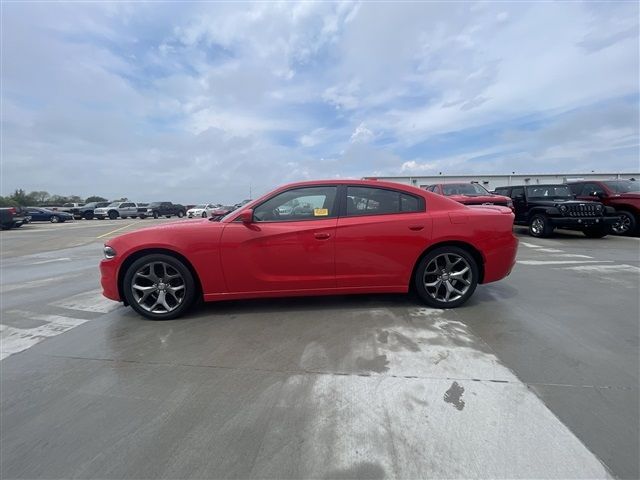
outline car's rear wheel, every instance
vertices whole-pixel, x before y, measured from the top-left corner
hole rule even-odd
[[[112,220],[114,220],[118,218],[118,213],[115,211],[110,211],[108,214],[109,218]]]
[[[153,217],[154,219],[158,219],[159,218],[159,214],[157,212],[153,212]]]
[[[184,212],[180,211],[179,210],[177,214],[178,218],[182,218],[184,216]]]
[[[553,227],[550,222],[547,216],[542,214],[534,214],[529,223],[529,232],[531,236],[541,238],[549,237],[553,232]]]
[[[60,217],[56,215],[52,215],[50,219],[51,224],[52,223],[56,223],[60,222]]]
[[[618,235],[629,235],[633,234],[636,230],[637,226],[637,221],[635,217],[631,212],[623,211],[618,211],[617,214],[620,218],[620,221],[614,224],[611,228],[612,232]]]
[[[418,294],[427,305],[437,308],[455,308],[463,304],[468,300],[475,290],[479,280],[479,269],[474,257],[461,247],[447,246],[438,248],[430,252],[422,259],[417,268],[414,279],[415,288]]]
[[[151,254],[138,259],[128,268],[124,278],[123,289],[127,302],[134,310],[144,317],[154,320],[166,320],[179,317],[189,308],[195,299],[196,291],[196,286],[193,276],[188,268],[179,260],[171,256],[162,254]]]

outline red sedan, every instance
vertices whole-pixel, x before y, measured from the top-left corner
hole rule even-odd
[[[476,183],[450,183],[446,184],[438,184],[427,186],[425,190],[446,196],[460,203],[467,205],[496,205],[510,207],[513,211],[513,203],[511,198],[504,196],[490,193],[482,186]]]
[[[394,292],[403,293],[413,288],[426,305],[438,308],[454,308],[467,301],[479,283],[493,282],[508,276],[514,264],[518,243],[512,232],[514,217],[510,209],[498,206],[468,207],[442,196],[404,185],[374,181],[336,180],[298,183],[283,186],[216,221],[209,219],[172,223],[131,232],[110,240],[104,247],[105,258],[100,264],[103,293],[108,298],[125,303],[145,317],[158,320],[179,317],[200,296],[206,301],[270,297]]]

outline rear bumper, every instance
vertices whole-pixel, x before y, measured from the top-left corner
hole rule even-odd
[[[552,225],[557,228],[580,229],[588,227],[607,226],[613,225],[619,221],[619,217],[615,216],[613,217],[552,217],[549,219]]]
[[[500,280],[504,278],[510,274],[516,262],[517,251],[519,240],[512,234],[506,239],[501,241],[490,248],[485,250],[484,274],[482,283],[484,284]]]

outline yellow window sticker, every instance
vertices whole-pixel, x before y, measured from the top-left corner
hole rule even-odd
[[[328,216],[329,212],[328,213],[328,209],[320,208],[315,208],[314,211],[314,216]]]

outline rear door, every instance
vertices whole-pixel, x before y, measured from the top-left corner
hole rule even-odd
[[[431,219],[426,212],[425,198],[412,195],[396,190],[385,188],[353,185],[346,187],[341,214],[337,224],[336,241],[336,285],[343,288],[400,287],[408,286],[413,267],[417,259],[429,243],[431,236]]]
[[[514,205],[515,215],[515,222],[527,222],[527,207],[525,195],[524,187],[513,187],[511,189],[510,196],[512,199]]]
[[[238,221],[227,224],[222,235],[221,245],[223,270],[229,293],[247,292],[258,293],[292,292],[331,289],[335,287],[335,237],[337,217],[337,185],[320,185],[290,189],[277,194],[254,208],[254,222],[248,225]]]

